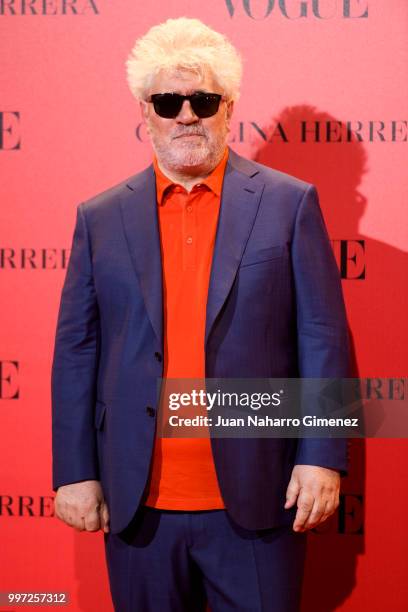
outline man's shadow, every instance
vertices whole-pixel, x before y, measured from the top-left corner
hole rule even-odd
[[[352,353],[353,377],[382,377],[403,376],[408,361],[406,348],[400,340],[407,336],[407,306],[399,290],[401,273],[407,269],[407,253],[361,233],[359,225],[368,203],[359,190],[363,175],[367,172],[367,155],[362,142],[352,135],[350,142],[344,142],[347,137],[346,125],[327,113],[308,105],[288,107],[261,130],[266,137],[255,149],[250,158],[263,164],[295,176],[316,185],[319,195],[320,203],[339,266],[342,270],[342,282],[348,317]],[[302,612],[328,612],[336,609],[348,598],[356,583],[357,556],[365,553],[364,528],[364,515],[366,455],[365,439],[352,439],[349,448],[349,475],[343,478],[341,503],[336,513],[318,528],[309,532],[307,561],[302,601]],[[325,141],[327,122],[343,134],[343,142],[338,143]],[[315,139],[316,121],[319,126],[319,143]],[[308,129],[302,136],[302,125]]]

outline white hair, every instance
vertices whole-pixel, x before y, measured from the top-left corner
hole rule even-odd
[[[223,90],[224,95],[229,99],[235,100],[239,99],[239,91],[242,74],[242,60],[238,52],[225,36],[215,31],[197,19],[183,17],[175,19],[169,19],[163,23],[152,27],[145,35],[137,40],[126,61],[127,81],[132,94],[138,99],[145,99],[154,78],[161,70],[170,71],[181,69],[189,70],[203,77],[205,71],[209,70],[217,83]]]

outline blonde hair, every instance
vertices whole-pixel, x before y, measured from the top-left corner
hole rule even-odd
[[[169,19],[163,23],[152,27],[145,35],[137,40],[126,61],[127,81],[132,94],[138,99],[144,99],[155,77],[161,70],[170,71],[180,69],[189,70],[203,77],[206,69],[210,71],[216,82],[223,90],[224,95],[229,99],[238,100],[240,84],[242,75],[242,60],[238,52],[225,36],[215,31],[197,19],[182,17],[175,19]]]

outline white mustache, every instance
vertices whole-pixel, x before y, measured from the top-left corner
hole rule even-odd
[[[197,135],[206,137],[206,134],[202,132],[193,131],[195,132],[188,131],[184,131],[181,133],[175,134],[173,137],[174,139],[177,138],[184,136],[188,136]]]

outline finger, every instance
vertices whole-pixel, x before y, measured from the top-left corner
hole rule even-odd
[[[297,498],[300,490],[300,487],[298,481],[292,478],[289,483],[287,488],[286,497],[286,501],[284,506],[285,510],[291,507],[295,504]]]
[[[60,501],[55,504],[55,514],[57,518],[66,524],[71,527],[75,527],[75,509],[65,501]]]
[[[309,516],[307,520],[304,524],[304,529],[310,529],[314,527],[320,523],[324,514],[325,510],[327,506],[327,501],[317,498],[316,497],[313,507]]]
[[[65,519],[63,519],[66,524],[71,527],[79,531],[83,531],[85,528],[84,520],[80,516],[73,513],[71,514],[67,514]]]
[[[91,532],[99,530],[101,528],[100,509],[99,503],[95,508],[89,511],[84,517],[85,525],[86,530]]]
[[[332,515],[334,511],[332,505],[328,502],[326,505],[325,510],[323,514],[320,519],[319,524],[323,523],[325,521]]]
[[[101,520],[101,529],[106,533],[110,532],[109,523],[109,513],[108,508],[106,502],[103,502],[102,507],[100,512]]]
[[[334,504],[333,502],[329,500],[326,505],[325,511],[323,516],[322,517],[320,522],[324,521],[332,515],[336,510],[339,504],[337,500]]]
[[[314,497],[301,491],[301,492],[298,498],[297,511],[293,526],[294,531],[300,531],[304,530],[304,525],[308,518],[310,514],[313,507],[314,501]]]
[[[71,527],[79,531],[83,531],[85,528],[84,516],[76,505],[69,503],[64,503],[62,510],[62,514],[64,522]]]
[[[84,517],[80,517],[78,518],[77,518],[73,526],[78,531],[82,531],[86,530]]]

